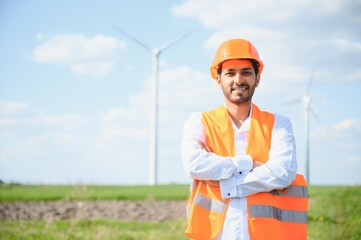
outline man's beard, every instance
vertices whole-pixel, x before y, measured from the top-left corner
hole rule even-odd
[[[232,93],[234,91],[233,88],[236,88],[234,87],[233,87],[228,91],[226,91],[224,86],[222,84],[222,90],[225,97],[231,102],[235,104],[240,104],[249,102],[252,98],[254,94],[255,90],[255,86],[252,86],[252,87],[247,84],[241,84],[242,85],[236,87],[247,87],[248,87],[248,95],[244,97],[241,94],[235,97]]]

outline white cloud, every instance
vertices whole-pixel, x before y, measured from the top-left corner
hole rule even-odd
[[[122,140],[124,141],[141,140],[146,138],[148,134],[148,130],[143,125],[135,124],[131,119],[137,118],[141,118],[142,114],[141,112],[131,111],[133,110],[127,110],[119,108],[113,108],[101,116],[101,121],[100,138],[96,145],[101,146],[106,143],[103,142],[112,141]]]
[[[2,100],[0,100],[0,114],[3,115],[12,114],[26,110],[30,108],[29,104],[25,103],[15,102],[6,102]]]
[[[181,66],[173,69],[164,69],[160,74],[160,84],[159,88],[160,90],[159,101],[161,106],[168,109],[174,109],[194,107],[198,108],[202,106],[212,105],[217,102],[217,98],[215,97],[220,90],[218,88],[215,81],[207,74],[203,72],[194,70],[185,66]]]
[[[49,36],[47,34],[40,32],[39,31],[36,35],[36,40],[41,41],[44,39],[45,39]]]
[[[74,133],[68,132],[64,132],[59,129],[61,131],[39,131],[38,133],[31,136],[27,137],[23,143],[25,145],[29,148],[44,149],[40,152],[47,153],[49,153],[49,150],[55,146],[53,145],[63,148],[62,150],[66,150],[62,147],[71,147],[79,146],[79,139]],[[46,148],[48,147],[49,149]]]
[[[34,123],[37,124],[48,126],[54,126],[68,128],[73,128],[79,126],[88,122],[89,121],[89,117],[79,114],[62,114],[64,115],[48,116],[40,116],[34,119]]]
[[[246,28],[234,27],[236,28],[220,30],[216,32],[215,32],[206,40],[204,44],[204,48],[213,52],[215,51],[222,42],[231,38],[243,38],[247,39],[251,41],[254,39],[255,40],[261,38],[266,38],[271,35],[275,35],[274,41],[278,39],[280,39],[285,36],[285,33],[279,32],[276,33],[274,29],[261,28],[257,28],[245,27]]]
[[[0,101],[0,112],[5,114],[0,119],[0,126],[5,128],[9,127],[28,126],[54,127],[59,127],[65,129],[72,129],[77,127],[90,121],[90,118],[87,116],[79,114],[67,114],[55,115],[53,116],[39,113],[34,110],[28,103],[18,102],[12,102]]]
[[[112,124],[123,121],[121,120],[127,117],[127,112],[123,109],[119,108],[115,108],[113,109],[112,109],[103,116],[102,120],[103,124]]]
[[[350,72],[346,77],[346,80],[352,82],[361,82],[361,69],[355,69],[351,71]]]
[[[349,118],[337,122],[332,125],[322,127],[312,132],[311,133],[310,148],[311,154],[311,162],[310,166],[313,177],[312,177],[314,184],[320,183],[325,184],[354,184],[360,182],[360,164],[361,160],[360,156],[361,148],[361,127],[360,129],[361,119],[357,118]]]
[[[353,163],[361,163],[361,156],[357,155],[351,155],[353,156],[349,156],[346,158],[346,162]]]
[[[219,96],[223,99],[221,92],[218,88],[215,81],[210,77],[209,73],[205,73],[200,71],[194,70],[187,66],[180,66],[175,68],[161,69],[159,76],[158,94],[160,111],[167,112],[171,114],[175,112],[184,112],[185,108],[188,112],[191,109],[200,109],[201,107],[214,106],[214,104],[220,104]],[[137,115],[140,116],[147,116],[150,114],[149,109],[151,104],[150,95],[150,88],[153,80],[149,77],[146,82],[144,88],[134,95],[130,97],[130,108],[128,111],[132,113],[130,117]],[[143,122],[148,122],[148,117]],[[136,121],[136,119],[132,119],[132,121]]]
[[[348,4],[341,0],[324,0],[316,2],[309,0],[297,0],[293,1],[281,0],[277,1],[269,0],[259,0],[246,2],[241,0],[215,0],[211,2],[204,0],[189,0],[174,6],[172,9],[173,14],[177,16],[189,17],[198,19],[205,27],[213,29],[219,29],[232,28],[236,26],[251,26],[260,25],[269,26],[276,23],[287,24],[288,22],[300,19],[307,21],[309,16],[322,15],[326,16],[341,15],[347,13],[353,5],[357,5],[356,2]],[[352,13],[357,16],[356,12]]]
[[[357,132],[361,133],[361,119],[345,119],[340,122],[334,125],[333,129],[338,132],[348,131]]]
[[[59,35],[47,38],[42,34],[38,34],[37,38],[44,40],[44,43],[35,48],[33,55],[35,61],[43,63],[67,65],[75,74],[87,75],[95,77],[101,77],[106,75],[115,65],[116,59],[121,55],[121,51],[126,48],[126,44],[113,37],[101,35],[96,35],[92,37],[88,37],[81,34],[67,34]]]
[[[302,8],[307,8],[311,1],[294,1],[290,2],[285,0],[275,2],[271,0],[261,1],[250,1],[246,2],[241,0],[217,0],[210,2],[206,0],[188,0],[179,5],[174,6],[172,10],[175,15],[178,16],[191,17],[198,18],[202,24],[206,27],[215,29],[220,28],[231,28],[235,26],[251,26],[255,23],[285,22],[289,20],[295,16]],[[262,15],[256,14],[261,12]],[[287,11],[283,10],[287,7]]]
[[[110,70],[114,68],[115,64],[114,62],[97,62],[95,63],[75,63],[70,65],[70,69],[75,73],[81,75],[88,75],[93,76],[97,78],[99,78],[106,75]]]
[[[354,82],[361,81],[359,73],[360,68],[358,63],[361,57],[360,51],[361,45],[357,31],[355,31],[361,23],[360,11],[361,5],[358,1],[324,0],[315,2],[310,0],[304,0],[289,1],[285,0],[277,1],[268,0],[262,1],[257,0],[247,2],[240,0],[215,0],[210,3],[206,0],[188,0],[174,6],[172,10],[174,15],[181,17],[193,18],[197,20],[205,27],[214,31],[204,44],[205,49],[214,52],[221,42],[230,38],[246,38],[255,44],[265,64],[265,72],[269,71],[269,66],[284,66],[277,74],[290,76],[291,83],[295,79],[308,78],[310,72],[316,69],[317,76],[322,76],[322,82],[336,82],[345,81]],[[341,78],[334,72],[336,68],[348,68],[348,76]],[[274,80],[278,80],[278,76],[269,75]],[[342,61],[335,60],[342,59]]]
[[[221,92],[214,81],[206,74],[202,72],[193,70],[189,67],[181,66],[173,69],[161,69],[159,77],[159,127],[160,137],[170,139],[179,138],[181,133],[181,127],[183,122],[188,115],[190,111],[209,110],[220,105],[223,99]],[[97,147],[104,146],[110,142],[123,141],[147,141],[149,136],[150,122],[150,108],[151,104],[150,95],[150,87],[152,79],[148,78],[143,88],[137,93],[130,97],[129,108],[117,108],[111,109],[101,116],[101,131],[99,140],[96,144]]]
[[[17,111],[0,118],[0,135],[6,136],[6,141],[1,142],[0,150],[1,154],[0,160],[4,161],[15,158],[23,159],[43,157],[48,157],[52,154],[54,155],[69,154],[69,152],[76,152],[81,145],[81,141],[75,130],[89,122],[89,117],[78,114],[65,114],[52,116],[35,112],[30,104],[18,102],[4,102],[3,100],[2,104],[8,106],[26,106],[26,108],[16,108]]]
[[[45,115],[41,115],[30,117],[22,118],[24,117],[4,117],[0,119],[0,127],[29,126],[55,127],[59,127],[67,129],[71,129],[81,125],[88,122],[90,120],[87,116],[76,114],[72,115],[68,114],[61,115],[51,116]]]
[[[347,142],[349,145],[361,147],[361,145],[356,143],[360,142],[361,136],[361,119],[353,118],[347,118],[349,119],[344,119],[328,127],[323,127],[316,129],[314,133],[311,135],[315,138],[313,139],[329,141],[331,139],[335,139],[335,142],[338,142],[340,146]],[[355,139],[355,141],[351,141],[351,139]],[[346,139],[349,141],[342,141]]]
[[[115,140],[122,140],[126,141],[139,140],[143,140],[147,138],[148,134],[148,129],[142,128],[132,128],[128,126],[120,126],[114,125],[112,126],[106,126],[102,129],[101,138],[102,141]]]
[[[335,46],[336,47],[340,47],[346,50],[353,51],[361,51],[361,42],[353,41],[347,39],[341,38],[334,38],[330,40]]]

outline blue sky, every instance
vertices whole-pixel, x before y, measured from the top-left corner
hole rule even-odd
[[[300,174],[305,172],[303,121],[303,106],[301,102],[293,105],[284,104],[305,95],[309,79],[314,76],[311,88],[312,106],[319,119],[311,116],[311,183],[326,185],[334,184],[345,185],[361,184],[361,15],[361,2],[336,0],[320,1],[245,1],[237,0],[139,1],[18,1],[2,0],[0,7],[0,179],[6,182],[66,184],[82,183],[97,184],[148,184],[148,175],[150,120],[151,52],[141,47],[119,32],[116,27],[139,39],[151,48],[160,47],[187,32],[195,29],[194,33],[160,54],[159,99],[159,140],[158,177],[159,183],[189,183],[183,169],[180,154],[180,145],[183,121],[194,111],[207,111],[223,104],[223,97],[209,73],[209,67],[215,50],[222,41],[233,37],[249,39],[257,47],[265,66],[254,100],[262,109],[285,115],[292,120],[297,143],[297,152]]]

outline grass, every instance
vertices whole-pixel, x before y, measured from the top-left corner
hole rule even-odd
[[[109,240],[116,239],[123,240],[142,239],[147,240],[170,239],[188,239],[184,236],[185,222],[183,221],[155,222],[125,222],[107,219],[90,219],[86,220],[81,220],[74,223],[70,220],[62,221],[56,221],[49,223],[42,221],[3,221],[1,224],[1,230],[0,239],[14,239],[59,240],[71,239],[88,240],[104,239]]]
[[[0,239],[147,239],[186,239],[183,234],[185,227],[185,221],[149,222],[125,222],[108,219],[96,219],[78,220],[72,219],[64,221],[14,221],[6,220],[0,221]],[[311,202],[309,211],[308,232],[308,239],[313,240],[339,240],[343,239],[352,240],[361,239],[361,186],[310,186],[309,191]],[[52,200],[108,200],[112,199],[129,200],[143,200],[147,199],[164,200],[185,200],[188,195],[188,185],[136,186],[32,186],[10,185],[0,185],[0,201],[29,201]]]
[[[309,188],[309,194],[313,202],[310,207],[309,213],[308,232],[308,239],[312,240],[313,239],[317,240],[322,239],[357,240],[361,239],[361,186],[314,186]]]
[[[189,186],[185,185],[171,184],[167,185],[145,186],[141,185],[131,186],[107,186],[85,185],[78,185],[74,186],[66,185],[30,185],[8,184],[0,184],[0,201],[40,201],[73,200],[145,200],[149,199],[158,200],[182,200],[186,199],[189,192]]]
[[[105,239],[110,240],[114,239],[125,240],[135,240],[142,239],[147,240],[170,239],[187,239],[183,234],[185,227],[185,221],[151,222],[125,222],[107,219],[89,219],[72,222],[72,220],[58,221],[47,223],[43,221],[3,221],[0,225],[1,239],[14,239],[59,240],[71,239],[92,240],[101,240]]]

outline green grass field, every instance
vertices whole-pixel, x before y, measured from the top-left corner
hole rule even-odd
[[[0,222],[0,239],[146,239],[186,239],[183,234],[185,227],[185,221],[149,222],[125,222],[107,219],[98,219],[76,220],[70,220],[46,222],[42,221],[13,221],[5,220]],[[309,193],[311,201],[309,214],[308,231],[308,239],[320,240],[324,239],[361,240],[361,186],[310,186]],[[138,186],[27,186],[2,184],[0,188],[0,201],[29,201],[52,200],[108,200],[112,199],[127,200],[143,200],[147,199],[164,200],[186,200],[188,193],[188,186],[182,185]]]
[[[33,185],[2,184],[0,187],[0,201],[43,201],[66,200],[144,200],[150,199],[157,200],[182,200],[186,199],[189,191],[189,186],[185,185],[179,185],[175,184],[150,186],[139,185],[133,186],[110,186],[78,185],[74,186],[66,185]]]
[[[81,220],[75,222],[71,220],[61,221],[56,221],[49,223],[42,221],[6,221],[0,222],[0,239],[11,239],[58,240],[72,239],[87,240],[111,240],[115,239],[124,240],[150,240],[187,239],[183,233],[186,225],[184,221],[152,222],[123,222],[115,220],[105,219],[92,219],[90,220]]]
[[[326,239],[349,240],[357,240],[361,239],[361,186],[339,186],[335,187],[329,186],[325,187],[317,186],[311,186],[309,189],[309,194],[312,202],[309,210],[308,233],[308,239]]]

